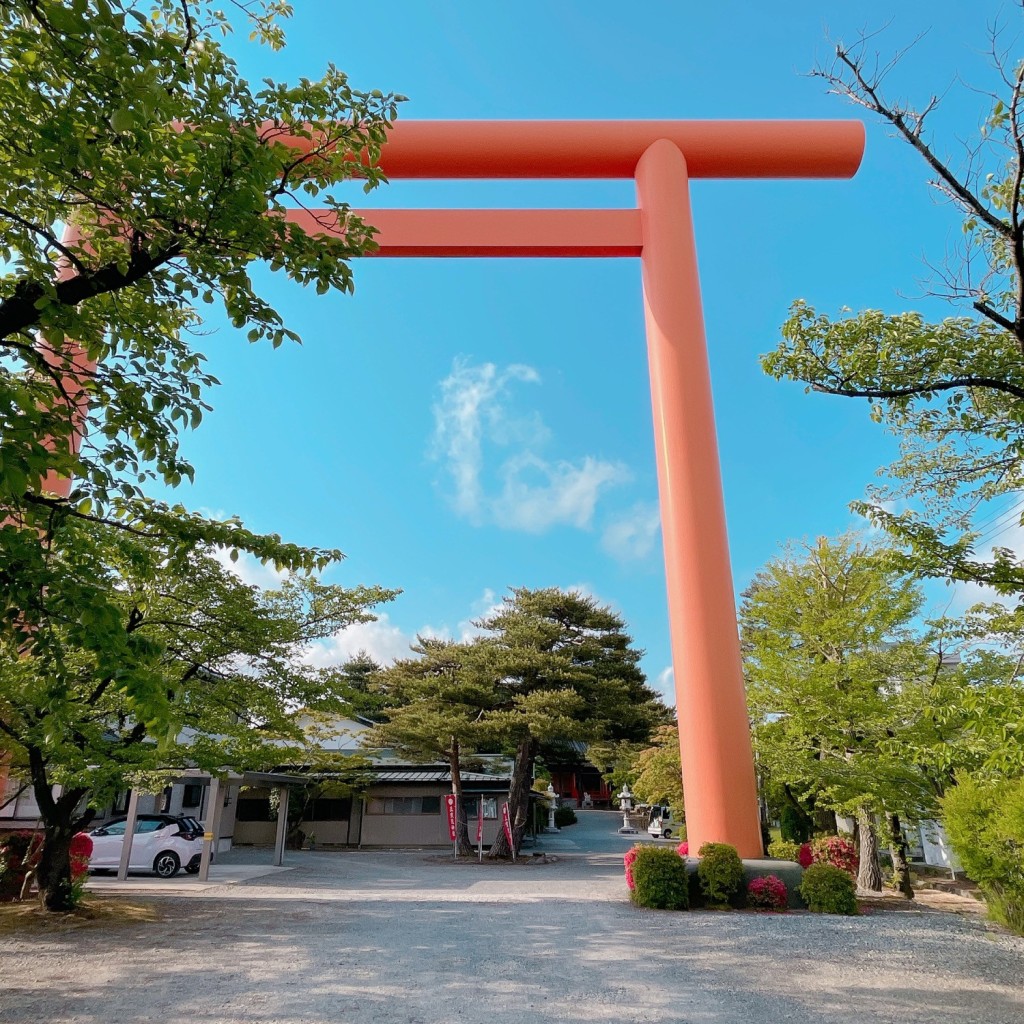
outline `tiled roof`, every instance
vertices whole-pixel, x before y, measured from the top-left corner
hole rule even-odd
[[[411,768],[407,769],[390,769],[373,772],[374,781],[378,783],[447,783],[451,781],[450,770],[442,768]],[[485,773],[462,772],[461,776],[463,784],[470,783],[474,784],[489,783],[499,786],[507,782],[509,778]]]

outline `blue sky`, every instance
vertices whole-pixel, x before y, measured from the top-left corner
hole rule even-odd
[[[175,495],[194,507],[241,515],[250,526],[301,542],[341,548],[349,557],[329,578],[399,587],[404,591],[376,624],[348,632],[319,653],[324,662],[365,647],[382,658],[397,655],[418,630],[459,635],[510,586],[580,586],[622,611],[645,657],[651,682],[665,684],[670,662],[638,262],[633,260],[364,260],[356,265],[356,295],[318,297],[259,270],[254,278],[305,344],[276,351],[254,345],[214,317],[202,346],[222,384],[211,396],[215,411],[184,446],[197,467],[197,483]],[[228,43],[249,78],[316,76],[329,60],[348,72],[355,86],[404,92],[403,118],[852,118],[859,112],[803,73],[830,52],[825,33],[841,39],[890,23],[877,47],[889,53],[929,30],[891,80],[895,92],[920,99],[950,89],[935,126],[950,143],[975,131],[986,104],[952,80],[988,81],[986,21],[1013,17],[1012,4],[944,0],[893,4],[816,2],[691,4],[396,2],[385,5],[296,0],[287,49],[276,55],[235,38]],[[693,197],[736,590],[787,540],[837,533],[855,524],[848,508],[895,450],[860,405],[771,381],[759,369],[758,356],[773,347],[790,302],[799,297],[834,315],[843,305],[944,314],[944,307],[921,296],[925,255],[937,261],[960,231],[954,212],[935,204],[920,159],[870,121],[865,164],[855,180],[840,182],[697,182]],[[353,204],[387,206],[633,206],[630,182],[399,182]]]

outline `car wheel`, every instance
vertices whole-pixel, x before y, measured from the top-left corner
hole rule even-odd
[[[197,875],[200,870],[200,866],[186,866],[184,870],[188,874],[193,875]]]
[[[671,838],[672,832],[670,829],[665,829],[662,834],[663,838],[667,839]]]
[[[175,876],[178,872],[180,868],[180,863],[179,859],[175,853],[171,851],[166,851],[161,853],[154,859],[153,869],[155,874],[162,878],[170,878]]]

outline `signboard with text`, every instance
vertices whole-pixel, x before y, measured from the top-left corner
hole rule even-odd
[[[453,793],[445,795],[445,805],[447,816],[449,830],[449,834],[451,841],[455,842],[457,837],[457,820],[456,799]]]

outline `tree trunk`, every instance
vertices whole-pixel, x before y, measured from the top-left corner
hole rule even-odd
[[[509,795],[509,813],[515,852],[518,853],[525,830],[528,824],[529,804],[529,797],[532,781],[535,748],[533,739],[529,737],[519,742],[515,757]],[[509,858],[513,853],[513,848],[509,843],[503,828],[499,828],[497,835],[487,854],[489,859]]]
[[[41,751],[30,744],[27,748],[31,783],[44,826],[43,845],[35,874],[41,904],[47,911],[64,912],[73,910],[75,903],[70,864],[70,844],[74,835],[93,815],[89,811],[80,816],[76,811],[89,790],[78,788],[65,790],[55,799],[48,774],[47,764]]]
[[[871,814],[864,809],[859,809],[857,816],[859,827],[859,867],[857,879],[857,887],[863,891],[882,892],[882,879],[875,828]]]
[[[897,814],[890,814],[887,818],[890,850],[892,859],[893,870],[892,887],[909,899],[915,898],[907,857],[908,847],[906,836],[899,818]]]
[[[457,856],[473,856],[474,849],[469,840],[467,815],[463,800],[463,790],[461,777],[460,748],[458,740],[453,735],[449,751],[449,759],[452,789],[452,793],[455,798],[456,818],[456,832],[455,851]]]
[[[74,904],[70,865],[70,844],[76,830],[69,819],[62,822],[49,822],[45,824],[43,845],[36,871],[36,880],[42,905],[47,911],[64,912],[74,910]]]

